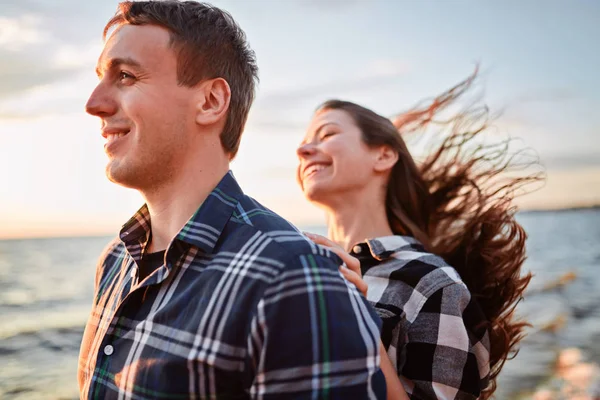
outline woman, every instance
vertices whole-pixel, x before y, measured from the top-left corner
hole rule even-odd
[[[513,311],[531,277],[519,272],[525,257],[525,232],[514,219],[513,194],[525,184],[539,179],[538,175],[518,177],[509,174],[520,161],[507,153],[509,141],[485,146],[477,138],[487,128],[487,109],[465,111],[442,123],[433,120],[470,87],[477,74],[473,75],[437,98],[427,107],[413,109],[392,121],[356,104],[337,100],[328,101],[319,107],[299,148],[298,182],[308,200],[326,211],[330,241],[312,236],[316,241],[329,246],[350,265],[353,261],[334,247],[339,246],[360,260],[360,269],[341,268],[343,274],[363,291],[383,319],[382,341],[389,358],[383,357],[382,366],[390,361],[411,399],[488,399],[494,392],[499,371],[522,337],[525,323],[513,320]],[[401,135],[422,131],[435,123],[450,130],[439,146],[421,164],[414,161]],[[387,373],[385,378],[394,385]]]

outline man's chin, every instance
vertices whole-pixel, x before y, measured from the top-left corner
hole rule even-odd
[[[105,171],[106,176],[108,180],[116,184],[129,188],[135,188],[135,183],[131,172],[125,171],[123,169],[111,162],[106,166]]]

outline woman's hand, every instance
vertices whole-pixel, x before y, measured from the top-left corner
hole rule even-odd
[[[350,282],[355,285],[360,292],[366,297],[367,296],[368,284],[363,280],[360,265],[360,261],[348,253],[340,246],[338,244],[323,236],[316,234],[305,232],[303,233],[314,242],[330,250],[340,257],[344,263],[339,269],[343,276]]]

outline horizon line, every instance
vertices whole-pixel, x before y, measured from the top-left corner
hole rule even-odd
[[[55,239],[68,239],[91,238],[113,237],[116,236],[117,232],[100,231],[96,233],[77,234],[76,232],[60,234],[38,235],[34,234],[30,235],[26,234],[22,235],[4,236],[0,233],[0,241],[34,240]],[[576,211],[595,210],[600,210],[600,203],[595,203],[593,204],[584,204],[565,207],[547,208],[528,208],[520,209],[516,212],[525,214],[532,213],[550,213]],[[291,222],[298,227],[326,227],[326,225],[321,223],[303,223],[305,224]]]

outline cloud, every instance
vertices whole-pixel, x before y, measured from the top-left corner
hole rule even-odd
[[[335,98],[354,99],[375,96],[382,91],[389,91],[390,85],[399,84],[411,73],[412,67],[404,61],[390,58],[383,58],[370,61],[333,79],[315,83],[310,80],[304,81],[304,84],[290,77],[289,81],[294,82],[294,86],[280,88],[259,93],[248,121],[248,129],[279,133],[304,131],[308,119],[316,107],[326,99]]]
[[[4,102],[39,87],[57,82],[63,81],[84,70],[92,71],[101,47],[101,32],[105,22],[113,15],[117,3],[78,2],[74,0],[57,0],[50,3],[43,0],[26,0],[12,1],[0,0],[0,7],[2,11],[0,18],[0,90],[0,112],[6,116],[7,112]]]
[[[331,80],[317,83],[308,83],[304,85],[294,82],[294,87],[284,88],[265,93],[259,100],[261,107],[274,107],[278,108],[281,106],[288,107],[294,104],[300,103],[308,99],[321,98],[325,96],[338,95],[361,92],[371,92],[376,89],[387,87],[391,81],[404,77],[410,73],[411,69],[408,64],[401,60],[387,59],[378,59],[360,67],[346,76]]]
[[[52,59],[53,65],[57,68],[77,68],[77,69],[93,71],[95,65],[99,56],[102,51],[102,45],[100,41],[95,41],[77,46],[69,44],[59,46],[56,51]]]
[[[518,206],[522,209],[556,209],[572,207],[580,207],[600,204],[600,166],[589,166],[576,168],[549,170],[545,186],[539,190],[515,199]]]
[[[403,60],[400,60],[385,58],[377,59],[370,62],[366,67],[364,73],[364,77],[370,77],[374,78],[377,77],[381,78],[392,77],[392,78],[410,73],[412,69],[410,65]]]
[[[295,133],[303,131],[306,127],[307,121],[280,120],[273,118],[262,118],[259,117],[255,118],[249,118],[248,123],[246,129],[248,131],[254,131],[252,130],[267,132],[291,132]]]
[[[77,24],[83,23],[80,18],[72,18],[73,14],[84,14],[92,10],[78,9],[73,1],[58,1],[53,9],[42,3],[33,1],[19,2],[3,9],[5,16],[0,16],[0,95],[0,119],[22,119],[49,113],[62,113],[80,109],[82,94],[73,92],[68,86],[84,73],[95,76],[92,71],[102,47],[100,29],[92,32],[98,36],[93,39],[85,39],[93,33],[88,29],[81,29],[85,34],[75,35],[72,30],[78,30]]]
[[[26,14],[15,18],[0,17],[0,49],[12,51],[17,51],[21,50],[25,47],[30,45],[43,43],[47,39],[47,34],[40,29],[41,17]]]
[[[0,66],[0,100],[2,100],[41,85],[47,84],[63,78],[73,70],[63,67],[52,61],[52,50],[57,46],[51,33],[43,28],[43,17],[31,14],[24,14],[20,16],[10,18],[6,17],[0,17],[0,58],[2,62]]]
[[[4,100],[33,88],[63,79],[70,74],[76,71],[76,68],[54,67],[40,67],[48,64],[48,60],[35,54],[13,52],[0,50],[0,57],[3,61],[0,64],[0,101]]]
[[[33,15],[39,17],[37,28],[51,34],[52,38],[57,42],[75,44],[82,44],[101,37],[101,33],[105,23],[114,15],[119,1],[91,1],[69,0],[0,0],[0,9],[3,17],[17,19],[27,15]]]
[[[69,79],[61,80],[33,87],[24,92],[12,95],[0,100],[0,120],[5,119],[18,120],[34,118],[38,118],[46,115],[66,114],[76,112],[82,112],[86,99],[93,89],[96,83],[96,79],[94,74],[90,72],[83,72],[75,70],[69,74]]]
[[[301,5],[306,6],[313,8],[325,9],[333,11],[340,11],[340,9],[344,9],[361,4],[369,4],[371,0],[297,0],[297,3]]]
[[[600,168],[600,151],[594,152],[590,151],[585,153],[581,152],[577,154],[563,154],[549,155],[542,157],[541,161],[548,169],[558,169],[568,171],[568,170],[577,169],[585,167],[593,167]]]
[[[513,102],[521,104],[526,103],[551,102],[560,102],[576,100],[582,98],[581,94],[577,93],[574,89],[557,87],[559,88],[551,88],[520,94],[514,98]]]

